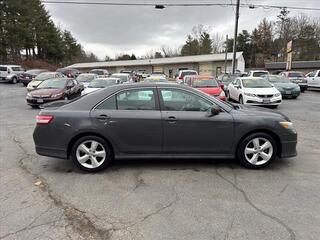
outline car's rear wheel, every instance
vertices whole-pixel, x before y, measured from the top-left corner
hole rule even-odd
[[[248,136],[244,139],[242,141],[239,145],[237,152],[237,157],[240,162],[244,167],[253,169],[257,169],[265,167],[271,163],[275,159],[277,155],[277,149],[275,140],[268,134],[264,133],[255,133]]]
[[[113,158],[112,150],[109,144],[103,139],[99,137],[95,136],[85,136],[77,140],[73,146],[71,152],[71,157],[74,163],[82,170],[90,172],[96,172],[101,170],[105,168],[112,162]]]

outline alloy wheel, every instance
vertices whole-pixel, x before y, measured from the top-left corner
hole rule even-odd
[[[93,140],[88,140],[79,144],[76,150],[76,158],[80,165],[81,165],[86,168],[93,169],[97,168],[102,165],[105,161],[107,156],[107,154],[106,150],[102,144],[97,141]]]
[[[262,165],[268,162],[272,158],[273,152],[273,147],[270,141],[265,138],[257,137],[249,141],[245,148],[244,153],[246,160],[250,163],[256,166]]]

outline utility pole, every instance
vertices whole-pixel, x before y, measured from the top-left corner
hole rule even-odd
[[[225,59],[224,70],[226,75],[227,71],[227,60],[228,48],[228,44],[227,46],[228,42],[228,35],[226,35],[225,51]]]
[[[235,17],[235,24],[234,35],[233,48],[233,52],[232,69],[232,74],[235,74],[236,62],[236,52],[237,42],[238,26],[239,12],[240,0],[237,0],[236,10]]]

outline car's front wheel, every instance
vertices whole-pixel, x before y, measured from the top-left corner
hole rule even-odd
[[[256,169],[265,167],[271,163],[276,157],[277,153],[277,149],[275,140],[268,134],[264,133],[255,133],[246,137],[241,142],[238,147],[237,153],[237,157],[240,162],[243,166],[247,168]]]
[[[99,137],[95,136],[85,136],[77,140],[73,146],[71,152],[71,157],[74,163],[82,170],[90,172],[96,172],[101,170],[105,168],[112,162],[113,158],[112,150],[109,144],[103,139]]]
[[[12,78],[12,83],[15,84],[18,82],[17,78],[15,77]]]

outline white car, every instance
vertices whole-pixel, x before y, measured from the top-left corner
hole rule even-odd
[[[188,75],[198,75],[198,72],[194,70],[180,70],[176,79],[176,82],[180,84],[184,82],[184,77]]]
[[[307,79],[308,88],[309,87],[315,87],[320,88],[320,70],[316,70],[312,72],[311,72],[306,75]]]
[[[86,88],[90,83],[93,80],[99,77],[98,76],[98,75],[94,73],[83,73],[79,75],[77,75],[79,76],[75,79]]]
[[[26,71],[19,65],[0,65],[0,82],[10,82],[14,84],[16,84],[19,80],[20,74],[24,73]]]
[[[249,77],[259,77],[263,75],[268,75],[269,73],[268,71],[264,70],[251,70],[251,72],[250,70],[246,76]]]
[[[119,78],[121,82],[119,83],[129,83],[133,82],[133,80],[130,74],[126,73],[115,73],[110,76],[114,78]]]
[[[118,78],[110,77],[108,78],[97,78],[91,81],[89,85],[81,92],[81,95],[85,95],[103,88],[114,85],[122,83],[120,82],[122,81]]]
[[[246,105],[265,105],[272,106],[276,107],[281,104],[282,100],[281,93],[270,83],[268,81],[261,78],[245,77],[237,78],[229,84],[228,89],[228,95],[230,99],[234,100]]]

